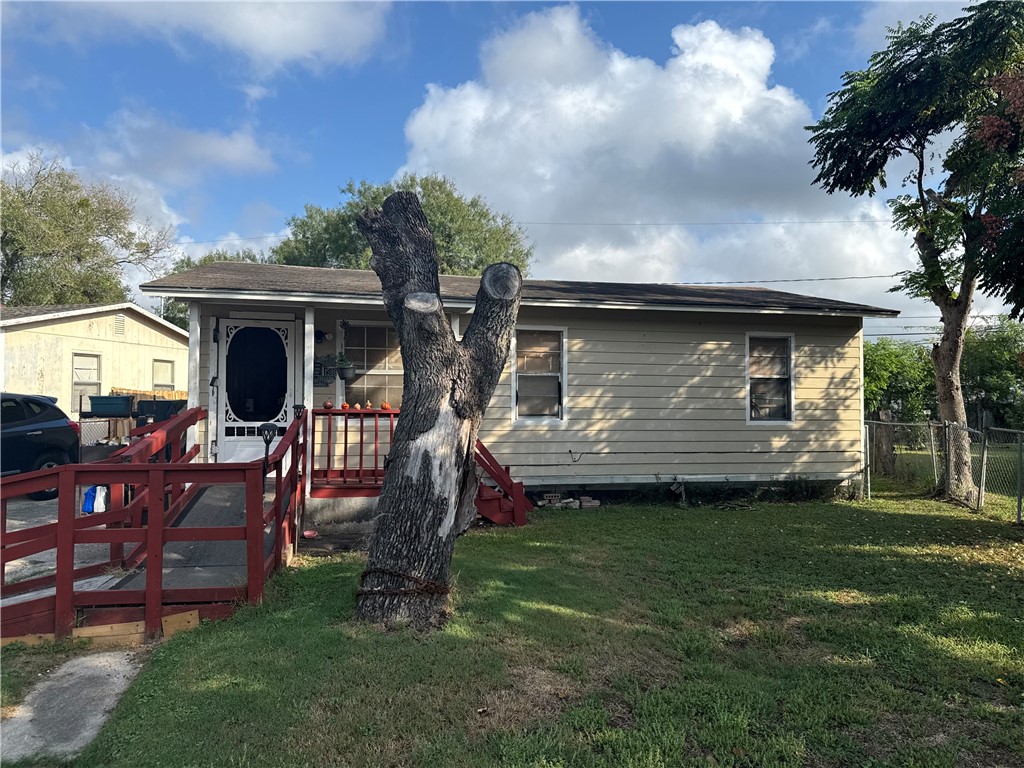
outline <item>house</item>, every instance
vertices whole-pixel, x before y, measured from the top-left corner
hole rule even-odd
[[[863,317],[895,317],[892,310],[759,288],[525,280],[513,350],[482,425],[480,437],[501,464],[510,465],[529,488],[685,482],[768,482],[788,477],[838,481],[858,477],[863,465]],[[401,406],[402,364],[395,333],[383,308],[379,281],[373,272],[223,261],[145,283],[143,293],[190,302],[190,404],[208,408],[209,417],[199,437],[208,460],[249,460],[264,454],[257,427],[264,422],[287,424],[295,404],[314,407],[314,476],[347,478],[355,452],[348,454],[356,413],[325,410],[321,404],[368,403],[374,407],[358,416],[359,445],[367,443],[372,428],[375,453],[386,452],[389,414],[380,405]],[[455,336],[469,323],[479,278],[441,276],[442,299]],[[343,351],[356,368],[356,379],[348,384],[334,375],[331,358]],[[359,449],[360,473],[369,458]],[[334,450],[344,428],[345,445]]]
[[[14,306],[0,308],[0,348],[3,357],[2,390],[57,397],[58,405],[70,415],[90,410],[89,395],[109,395],[113,389],[132,390],[142,392],[185,391],[188,378],[188,333],[134,304],[126,302],[115,304],[86,304],[51,306]]]

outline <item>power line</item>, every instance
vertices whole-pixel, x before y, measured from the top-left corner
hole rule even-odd
[[[893,278],[901,275],[903,273],[893,273],[895,274],[842,276],[807,278],[775,279],[761,280],[727,281],[689,282],[682,285],[738,285],[780,283],[807,282],[835,281],[873,279],[882,278]]]
[[[517,224],[532,226],[578,226],[599,227],[620,226],[625,227],[696,226],[746,226],[779,225],[860,224],[893,224],[893,219],[847,219],[845,220],[784,220],[730,221],[680,221],[658,222],[574,222],[516,221]]]

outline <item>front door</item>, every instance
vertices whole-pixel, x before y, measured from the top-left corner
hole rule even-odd
[[[283,434],[290,420],[294,398],[294,339],[297,324],[287,321],[232,319],[219,320],[218,369],[218,445],[217,460],[223,462],[242,462],[262,458],[266,448],[257,428],[268,421],[279,425],[278,435]]]

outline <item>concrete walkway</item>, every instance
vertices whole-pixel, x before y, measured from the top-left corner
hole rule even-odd
[[[77,658],[67,662],[35,687],[11,717],[0,723],[0,762],[7,763],[35,755],[65,758],[74,756],[93,740],[141,666],[140,653],[129,651],[112,651]]]

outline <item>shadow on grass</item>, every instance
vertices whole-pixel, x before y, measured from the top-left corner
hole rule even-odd
[[[877,504],[763,505],[744,511],[636,507],[538,514],[527,529],[478,531],[460,542],[454,566],[456,615],[444,630],[427,636],[405,631],[384,632],[349,621],[362,559],[352,556],[313,562],[272,580],[265,604],[161,645],[99,738],[76,765],[367,765],[542,766],[701,765],[994,764],[1023,765],[1024,623],[1019,596],[1021,531],[932,503],[896,511]]]

